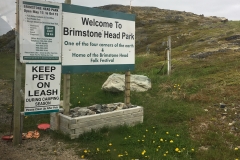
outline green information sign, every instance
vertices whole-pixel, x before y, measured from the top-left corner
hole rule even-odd
[[[45,27],[44,25],[44,36],[47,37],[55,37],[55,26],[50,26],[46,25]]]

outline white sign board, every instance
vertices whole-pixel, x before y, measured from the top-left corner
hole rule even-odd
[[[67,65],[71,71],[71,66],[91,66],[97,68],[103,66],[109,65],[109,69],[113,68],[117,65],[118,67],[122,65],[135,65],[135,18],[131,14],[129,19],[127,16],[129,15],[123,13],[108,11],[104,11],[99,9],[82,7],[80,6],[67,6],[63,8],[63,20],[62,55],[63,53],[62,60],[63,69],[64,71]],[[117,19],[114,16],[116,15]],[[84,12],[84,14],[80,13]],[[81,67],[79,68],[81,71]],[[94,71],[98,71],[97,69]]]
[[[33,0],[19,0],[19,18],[20,22],[19,29],[20,35],[19,39],[20,47],[20,61],[23,63],[43,63],[41,62],[48,63],[57,63],[61,62],[61,36],[62,14],[62,5],[58,3],[55,3],[43,1],[38,2]]]
[[[58,112],[60,103],[60,94],[61,72],[61,64],[26,64],[25,90],[25,107],[24,109],[25,115],[36,114],[43,114],[51,112]]]

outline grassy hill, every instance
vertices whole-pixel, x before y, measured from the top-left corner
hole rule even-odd
[[[144,107],[144,123],[134,127],[105,128],[97,132],[85,134],[76,140],[79,144],[74,143],[69,140],[76,149],[80,156],[84,156],[90,159],[99,159],[100,156],[104,159],[165,159],[208,159],[215,160],[240,159],[240,96],[240,84],[239,80],[240,72],[240,21],[234,21],[222,22],[220,18],[216,17],[204,17],[204,15],[197,15],[193,13],[159,9],[154,7],[132,7],[131,13],[136,14],[136,62],[135,69],[131,74],[142,74],[149,77],[152,82],[152,89],[146,92],[142,93],[131,92],[131,103],[139,105]],[[98,103],[102,104],[123,101],[123,93],[115,94],[104,92],[100,90],[101,86],[111,73],[92,73],[90,74],[75,74],[71,75],[71,103],[75,106],[86,106]],[[11,76],[4,69],[8,63],[12,66],[13,59],[9,54],[1,53],[0,58],[1,78],[11,79]],[[168,36],[171,36],[172,42],[172,72],[170,76],[167,75],[167,68],[165,59],[166,55],[166,43]],[[130,13],[129,6],[113,5],[99,7],[103,9],[112,10]],[[33,117],[29,117],[25,123],[25,129],[32,128],[39,122],[45,122],[41,117],[38,121]],[[63,138],[58,134],[53,132],[55,138]],[[220,103],[225,103],[226,107],[220,107]],[[96,150],[100,147],[100,152]]]

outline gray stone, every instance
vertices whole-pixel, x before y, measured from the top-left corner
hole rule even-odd
[[[94,104],[94,105],[87,107],[89,109],[95,111],[101,110],[102,106],[103,105],[98,104]]]
[[[121,102],[117,102],[119,103],[104,104],[100,105],[102,104],[95,104],[91,106],[85,107],[77,107],[70,109],[70,117],[74,118],[75,117],[90,115],[91,115],[107,112],[111,112],[117,110],[127,109],[130,108],[137,107],[137,105],[133,105],[131,104],[127,105]]]
[[[120,92],[125,90],[125,75],[117,74],[113,73],[115,74],[110,75],[107,80],[106,80],[102,86],[102,90],[113,92]],[[131,75],[130,82],[130,89],[131,91],[142,92],[146,91],[151,88],[151,81],[147,76],[139,75]]]
[[[91,109],[87,109],[87,107],[82,107],[84,108],[80,108],[78,111],[79,116],[82,116],[87,115],[90,110]]]

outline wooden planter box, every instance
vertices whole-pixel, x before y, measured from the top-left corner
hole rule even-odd
[[[60,113],[54,113],[50,114],[50,125],[52,130],[59,130],[66,134],[69,134],[71,139],[74,139],[80,137],[78,136],[82,134],[85,132],[89,132],[93,130],[97,130],[105,126],[111,127],[114,126],[125,125],[134,126],[135,124],[142,123],[143,121],[143,107],[138,106],[133,108],[132,108],[113,111],[99,114],[82,116],[73,118],[67,116]]]

